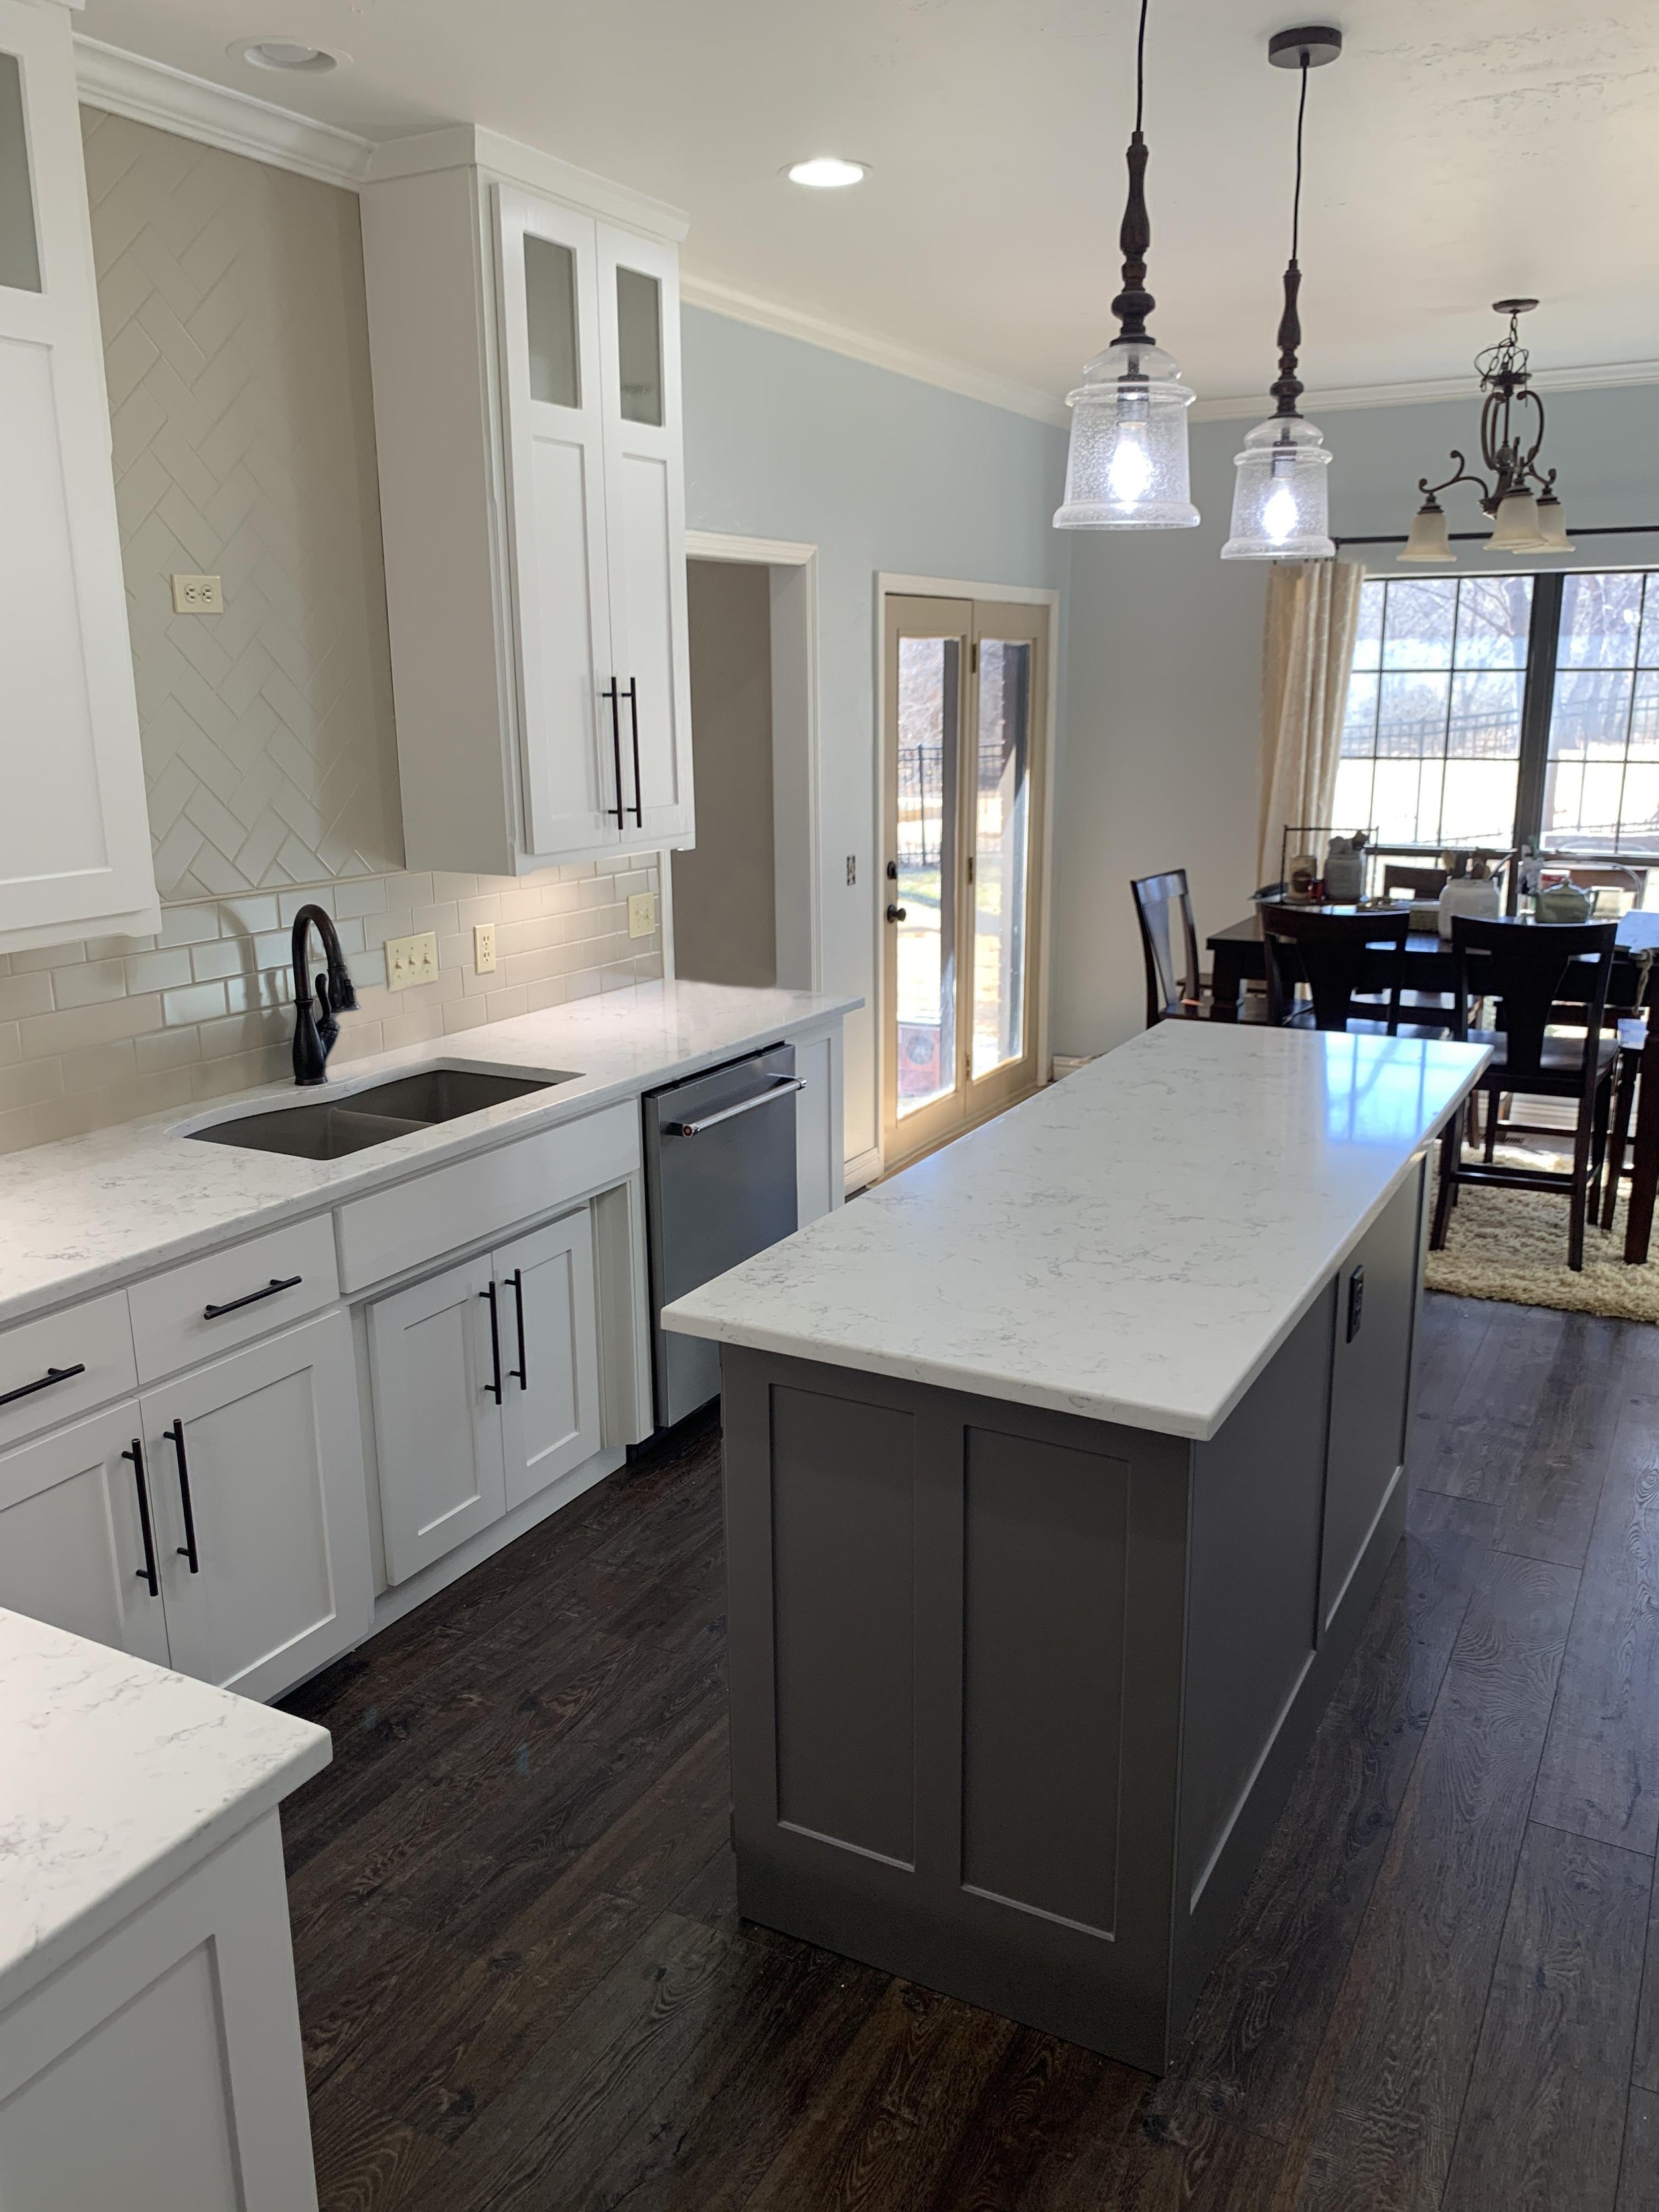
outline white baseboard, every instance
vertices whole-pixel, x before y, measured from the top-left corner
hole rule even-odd
[[[882,1155],[878,1147],[873,1147],[846,1160],[844,1188],[848,1194],[861,1189],[870,1183],[878,1179],[882,1172]]]

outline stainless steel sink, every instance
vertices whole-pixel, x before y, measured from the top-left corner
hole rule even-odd
[[[337,1098],[317,1097],[296,1106],[225,1120],[187,1133],[198,1140],[317,1160],[334,1159],[573,1080],[577,1072],[557,1071],[535,1076],[507,1076],[457,1068],[436,1067],[364,1086]]]

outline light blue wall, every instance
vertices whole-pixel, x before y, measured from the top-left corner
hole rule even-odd
[[[684,309],[683,326],[687,520],[690,529],[808,543],[818,547],[824,988],[861,993],[871,1004],[848,1024],[847,1148],[850,1158],[875,1143],[878,1117],[872,1016],[878,948],[876,588],[880,571],[974,583],[1060,586],[1066,570],[1066,545],[1049,525],[1064,477],[1065,433],[1032,420],[704,310]],[[845,884],[848,854],[858,857],[857,886]]]
[[[1232,459],[1248,422],[1195,423],[1191,438],[1194,495],[1204,518],[1198,531],[1131,538],[1079,534],[1072,544],[1064,775],[1057,790],[1052,1042],[1056,1053],[1105,1050],[1135,1031],[1145,1019],[1142,970],[1127,884],[1132,876],[1176,865],[1188,868],[1200,932],[1238,917],[1255,884],[1260,740],[1261,632],[1266,579],[1255,565],[1219,562],[1231,510]],[[1478,412],[1473,374],[1468,400],[1330,412],[1319,418],[1329,447],[1332,528],[1340,536],[1403,532],[1418,502],[1417,481],[1449,474],[1449,450],[1478,448]],[[1569,525],[1659,523],[1659,386],[1548,396],[1545,463],[1558,468]],[[1571,562],[1516,565],[1659,565],[1659,536],[1584,540]],[[1444,500],[1452,530],[1479,526],[1474,495],[1462,487]],[[1395,548],[1352,549],[1348,556],[1391,569]],[[1472,545],[1459,550],[1462,566],[1494,565],[1500,560]]]

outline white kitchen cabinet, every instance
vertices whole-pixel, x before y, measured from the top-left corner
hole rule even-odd
[[[499,1249],[373,1303],[368,1309],[368,1336],[382,1519],[388,1578],[399,1583],[591,1459],[601,1446],[599,1368],[592,1218],[585,1206]]]
[[[399,1583],[501,1516],[506,1506],[499,1395],[502,1382],[499,1306],[490,1306],[494,1280],[489,1259],[480,1257],[373,1304],[368,1310],[369,1346],[382,1517],[389,1579]]]
[[[111,444],[69,11],[53,0],[0,0],[0,668],[4,668],[5,804],[0,810],[0,951],[62,941],[87,933],[148,932],[159,927],[112,480]]]
[[[254,1698],[272,1697],[362,1640],[371,1626],[372,1586],[350,1322],[338,1310],[147,1391],[140,1402],[173,1666],[184,1673]]]
[[[607,219],[620,195],[574,171],[560,173],[574,195],[592,185],[594,204],[537,188],[500,167],[517,150],[491,140],[492,164],[453,159],[455,134],[443,134],[436,167],[368,182],[362,203],[406,852],[410,865],[512,874],[577,856],[690,844],[693,833],[677,250],[684,223],[628,195],[654,235]]]
[[[0,1605],[163,1666],[170,1662],[153,1506],[154,1472],[147,1462],[138,1403],[135,1399],[44,1437],[0,1458]]]
[[[514,1353],[505,1376],[501,1409],[507,1506],[516,1506],[581,1465],[600,1449],[599,1378],[591,1216],[586,1207],[504,1248],[492,1257],[503,1327]]]

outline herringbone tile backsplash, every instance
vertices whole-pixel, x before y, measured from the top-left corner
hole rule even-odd
[[[352,194],[93,109],[82,112],[127,594],[163,929],[156,939],[103,939],[0,957],[0,1152],[285,1078],[292,1024],[289,929],[297,907],[313,897],[335,915],[362,1007],[343,1019],[337,1060],[438,1036],[661,975],[661,937],[627,935],[627,896],[661,888],[656,855],[577,865],[520,880],[404,872],[358,215]],[[385,988],[384,940],[428,929],[439,936],[439,978],[393,997]],[[177,571],[222,576],[223,616],[174,616],[169,579]],[[472,969],[472,924],[498,924],[498,970],[481,978]]]

